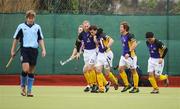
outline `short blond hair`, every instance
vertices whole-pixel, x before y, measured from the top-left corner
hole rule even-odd
[[[34,10],[29,10],[27,11],[26,12],[26,18],[27,18],[32,15],[34,18],[36,15],[36,14]]]
[[[78,29],[79,28],[83,28],[83,25],[79,25]]]
[[[86,24],[86,23],[90,24],[91,23],[87,20],[84,20],[82,24]]]

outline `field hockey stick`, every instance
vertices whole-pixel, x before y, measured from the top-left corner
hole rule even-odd
[[[20,45],[16,50],[14,56],[11,56],[8,62],[5,67],[6,69],[10,66],[13,61],[13,60],[17,54],[20,50]]]
[[[64,61],[60,61],[60,63],[62,66],[73,60],[75,57],[74,55],[73,57],[71,57],[67,59]]]
[[[68,63],[77,57],[75,56],[69,58],[64,61],[61,60],[60,63],[62,66]],[[80,56],[82,53],[82,46],[80,49]]]

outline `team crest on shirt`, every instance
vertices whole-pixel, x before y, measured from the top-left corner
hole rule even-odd
[[[126,42],[126,40],[122,35],[121,39],[122,37],[121,41],[122,39],[122,42]]]
[[[90,41],[89,37],[88,39],[87,37],[87,43],[91,42]]]
[[[154,53],[153,49],[152,51],[151,49],[151,53]]]

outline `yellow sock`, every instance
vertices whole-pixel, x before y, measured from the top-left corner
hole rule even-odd
[[[86,80],[88,85],[91,85],[91,80],[89,72],[88,71],[84,73],[84,76]]]
[[[104,75],[101,73],[97,73],[97,80],[100,90],[103,91],[104,90],[104,86],[103,81]]]
[[[124,71],[120,73],[120,75],[125,85],[126,86],[130,85],[129,84],[127,76],[125,72],[126,71]]]
[[[133,71],[133,77],[134,87],[137,88],[138,86],[139,81],[139,77],[137,72],[136,69],[134,73]]]
[[[148,78],[151,84],[154,89],[158,89],[157,83],[155,77],[153,76],[149,76],[149,78]]]
[[[93,84],[95,84],[96,86],[97,82],[96,74],[95,70],[91,70],[90,72],[92,83]]]
[[[162,75],[162,73],[159,77],[160,80],[166,80],[167,79],[167,75]]]
[[[90,71],[88,71],[89,77],[88,76],[89,82],[90,83],[88,84],[93,85],[93,78]]]
[[[118,84],[118,80],[117,79],[112,73],[113,72],[109,72],[108,77],[110,79],[113,84]]]
[[[104,86],[108,83],[104,75],[102,73],[103,79],[103,84]]]

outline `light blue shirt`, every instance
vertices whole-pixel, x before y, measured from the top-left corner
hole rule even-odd
[[[39,40],[43,39],[43,35],[41,29],[41,28],[38,24],[34,24],[31,26],[29,26],[25,23],[21,23],[17,28],[15,33],[13,37],[15,39],[19,39],[20,37],[20,40],[22,47],[27,47],[38,48],[39,44],[39,42],[38,44]]]

